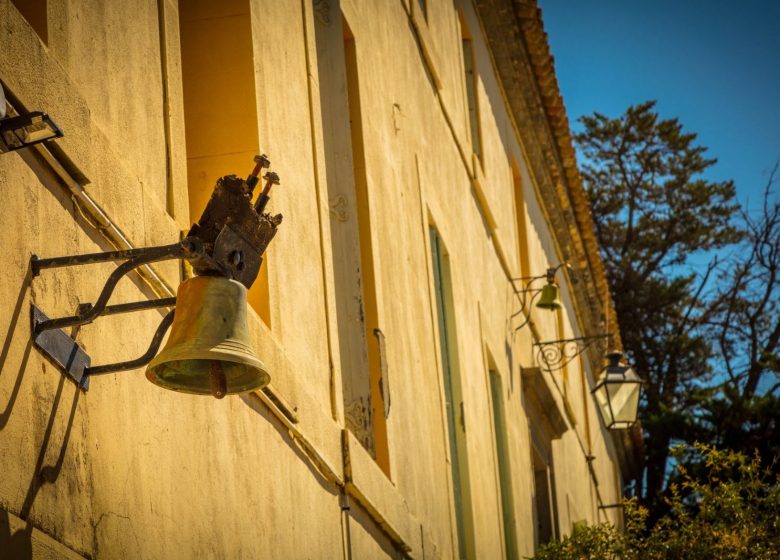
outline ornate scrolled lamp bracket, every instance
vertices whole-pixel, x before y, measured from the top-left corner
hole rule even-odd
[[[588,349],[600,341],[609,339],[613,336],[609,333],[572,338],[534,342],[537,362],[550,372],[559,371]]]
[[[615,351],[607,353],[608,365],[601,371],[597,384],[592,390],[606,428],[612,430],[630,428],[637,420],[641,388],[643,381],[631,367],[622,363],[622,353]],[[511,318],[524,313],[524,321],[513,330],[513,334],[528,324],[531,318],[530,308],[534,306],[544,309],[552,310],[560,308],[559,289],[555,282],[555,275],[560,268],[568,265],[562,264],[555,267],[549,268],[544,275],[512,279],[514,291],[520,301],[520,309],[512,314]],[[605,352],[609,347],[612,337],[611,332],[593,335],[545,341],[534,342],[536,363],[551,373],[561,370],[591,347],[603,341],[608,342],[602,345],[601,351]],[[514,281],[524,281],[524,289],[518,290],[515,286]],[[546,283],[542,288],[535,287],[535,283],[542,279],[546,279]]]
[[[644,382],[631,367],[622,362],[623,353],[613,350],[607,354],[607,364],[601,372],[595,387],[590,391],[594,396],[605,426],[609,430],[629,429],[637,420],[641,388]],[[612,335],[608,333],[598,335],[539,342],[535,343],[537,363],[542,364],[550,372],[559,371],[589,348],[601,340],[610,339]]]

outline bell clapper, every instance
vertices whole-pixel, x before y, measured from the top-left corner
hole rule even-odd
[[[227,383],[222,364],[222,362],[218,360],[211,360],[209,363],[209,379],[211,394],[218,399],[222,399],[227,393]]]

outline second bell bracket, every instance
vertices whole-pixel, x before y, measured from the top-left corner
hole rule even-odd
[[[531,321],[531,311],[535,301],[544,291],[544,287],[535,287],[534,284],[540,280],[545,279],[547,284],[555,284],[555,276],[559,269],[564,268],[571,270],[571,266],[566,263],[561,263],[554,267],[548,267],[544,274],[533,276],[510,278],[511,287],[515,295],[519,301],[519,309],[510,315],[510,321],[520,314],[524,315],[523,321],[517,326],[513,328],[512,336],[514,341],[514,335]],[[524,284],[523,289],[518,289],[515,283],[519,281]]]
[[[44,269],[117,261],[124,261],[109,276],[95,304],[81,304],[76,315],[54,318],[50,318],[39,308],[32,303],[31,315],[33,343],[67,375],[73,379],[83,389],[87,391],[89,376],[133,369],[146,364],[154,357],[167,330],[172,323],[174,312],[170,311],[163,319],[153,337],[148,350],[140,357],[133,360],[92,367],[90,357],[76,341],[62,329],[87,324],[102,316],[166,307],[175,307],[176,297],[171,297],[112,305],[107,304],[119,280],[127,274],[139,267],[155,262],[174,259],[211,259],[206,254],[199,239],[188,237],[177,243],[154,247],[41,259],[34,255],[31,259],[31,275],[36,278]]]

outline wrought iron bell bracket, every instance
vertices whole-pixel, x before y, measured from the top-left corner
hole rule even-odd
[[[177,297],[171,297],[111,305],[107,305],[119,280],[135,269],[156,262],[176,259],[190,261],[196,275],[220,276],[232,279],[250,288],[257,277],[262,263],[262,256],[282,220],[282,214],[272,215],[264,212],[271,188],[280,183],[277,173],[269,172],[263,176],[266,182],[256,201],[252,202],[254,189],[260,181],[259,174],[271,165],[266,155],[259,155],[254,158],[255,167],[245,181],[233,175],[220,178],[202,215],[184,239],[175,244],[143,248],[40,259],[33,254],[31,261],[32,276],[37,277],[42,270],[124,260],[109,276],[95,303],[80,304],[77,314],[51,319],[33,303],[31,313],[33,343],[69,377],[87,391],[89,376],[134,369],[147,364],[154,358],[166,332],[173,322],[174,310],[169,311],[159,325],[146,352],[137,359],[92,367],[90,357],[78,343],[62,329],[89,323],[102,316],[166,307],[175,308]]]
[[[31,259],[31,272],[33,277],[39,276],[42,270],[107,262],[124,261],[109,276],[95,303],[82,303],[76,314],[57,318],[49,318],[38,306],[31,305],[31,315],[33,343],[67,375],[87,391],[89,376],[134,369],[149,363],[158,350],[165,333],[172,323],[174,315],[173,309],[163,318],[154,335],[147,351],[141,357],[131,360],[92,367],[90,357],[78,343],[62,329],[90,323],[102,316],[166,307],[175,307],[176,297],[161,298],[113,305],[107,305],[119,280],[135,269],[156,262],[174,259],[211,259],[204,252],[202,243],[198,238],[188,237],[175,244],[145,248],[40,259],[34,254]]]
[[[555,284],[555,276],[559,269],[565,267],[571,270],[571,266],[566,263],[562,263],[554,267],[549,267],[544,274],[535,276],[511,278],[512,287],[514,292],[518,297],[520,305],[518,310],[510,316],[510,320],[523,313],[524,318],[520,325],[513,329],[513,338],[515,333],[527,325],[531,320],[531,311],[535,302],[541,294],[544,288],[533,285],[540,280],[545,279],[547,284]],[[525,284],[521,290],[516,287],[515,282],[521,282]]]

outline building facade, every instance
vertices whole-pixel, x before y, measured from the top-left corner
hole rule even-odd
[[[634,447],[627,433],[606,431],[591,395],[607,345],[600,340],[560,368],[540,355],[543,342],[613,333],[612,345],[620,342],[539,11],[534,0],[301,0],[97,0],[0,0],[0,77],[11,111],[43,110],[66,132],[62,139],[0,156],[0,181],[4,198],[0,286],[0,558],[522,558],[547,540],[569,534],[578,523],[619,522],[622,485],[631,469]],[[53,316],[67,315],[96,298],[116,264],[97,264],[31,273],[29,259],[176,243],[200,214],[219,176],[248,174],[258,153],[267,152],[282,180],[269,207],[285,216],[249,296],[251,341],[273,378],[264,390],[220,400],[165,391],[147,382],[142,369],[94,377],[84,392],[31,344],[31,303]],[[134,358],[145,352],[164,310],[108,316],[69,331],[97,365]],[[111,302],[127,302],[172,295],[188,271],[177,260],[153,265],[120,282]],[[566,262],[556,273],[563,307],[553,312],[532,307],[528,279]]]

